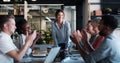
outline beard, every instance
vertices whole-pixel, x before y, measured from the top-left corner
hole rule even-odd
[[[105,31],[100,31],[99,34],[101,36],[105,36],[107,35],[103,32]]]

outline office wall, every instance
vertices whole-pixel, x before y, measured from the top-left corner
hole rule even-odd
[[[64,6],[65,18],[65,20],[70,22],[71,27],[71,31],[77,30],[76,29],[76,6]]]

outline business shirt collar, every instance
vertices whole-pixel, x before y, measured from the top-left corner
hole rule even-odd
[[[57,22],[56,20],[55,24],[57,27],[58,29],[59,27],[57,23]],[[66,24],[65,23],[65,22],[64,20],[62,25]]]

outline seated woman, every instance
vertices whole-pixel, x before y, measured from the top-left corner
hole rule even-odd
[[[18,32],[19,36],[18,35],[18,40],[19,44],[18,42],[18,48],[21,48],[25,43],[26,34],[31,34],[32,32],[31,28],[28,22],[29,21],[27,21],[24,19],[20,19],[16,24],[17,27],[16,31]],[[25,55],[28,56],[31,54],[32,50],[33,47],[36,42],[40,37],[40,33],[37,33],[37,36],[33,43],[31,47],[27,50]]]

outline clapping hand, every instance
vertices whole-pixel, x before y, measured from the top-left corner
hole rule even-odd
[[[31,46],[32,49],[33,47],[41,36],[41,33],[40,32],[36,32],[36,34],[37,34],[35,39],[33,40],[33,44]]]
[[[88,37],[86,31],[84,29],[80,31],[82,36],[82,42],[87,42]]]
[[[27,45],[28,43],[28,46],[31,46],[33,42],[33,41],[36,37],[37,33],[36,34],[36,30],[34,30],[33,33],[29,34],[30,33],[26,32],[26,38],[25,41]]]
[[[82,36],[79,30],[75,31],[70,35],[71,40],[76,44],[77,44],[82,40]]]

